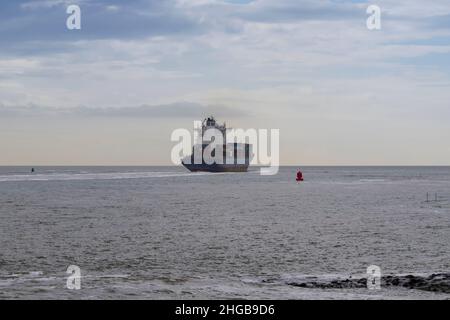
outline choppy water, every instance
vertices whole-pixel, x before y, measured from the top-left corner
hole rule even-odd
[[[203,298],[344,299],[362,298],[366,299],[450,299],[450,167],[393,168],[359,167],[303,167],[306,182],[299,184],[295,182],[295,168],[283,167],[277,176],[260,176],[257,170],[247,173],[209,174],[190,174],[182,168],[160,167],[53,167],[39,168],[32,175],[28,168],[0,166],[0,298],[69,298],[92,299],[106,298],[197,299]],[[379,265],[383,274],[381,290],[367,290],[365,272],[369,265]],[[66,290],[66,270],[69,265],[78,265],[82,270],[81,290]]]

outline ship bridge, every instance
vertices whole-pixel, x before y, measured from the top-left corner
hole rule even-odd
[[[224,144],[226,144],[226,132],[227,128],[226,127],[226,123],[221,124],[223,125],[218,124],[213,116],[211,116],[203,120],[202,125],[202,132],[201,136],[203,139],[205,132],[209,129],[214,129],[218,130],[222,133],[223,139]],[[203,140],[203,143],[209,143],[212,141],[209,141]]]

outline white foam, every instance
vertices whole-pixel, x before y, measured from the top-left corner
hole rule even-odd
[[[212,175],[212,173],[185,173],[163,172],[115,172],[113,173],[61,173],[39,174],[13,175],[0,175],[0,182],[36,181],[62,181],[85,180],[104,180],[127,179],[159,178],[172,177],[190,177],[206,175]]]

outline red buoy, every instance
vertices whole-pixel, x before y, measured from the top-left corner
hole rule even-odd
[[[298,169],[296,180],[297,182],[305,180],[303,178],[303,175],[301,171],[299,170]]]

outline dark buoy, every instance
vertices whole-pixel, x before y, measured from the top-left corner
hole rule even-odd
[[[33,168],[31,168],[31,173],[34,173],[35,171],[35,169]]]
[[[301,171],[299,169],[297,173],[296,180],[297,182],[304,181],[303,175]]]

